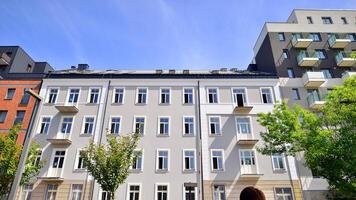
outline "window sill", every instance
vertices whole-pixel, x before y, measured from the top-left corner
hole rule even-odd
[[[117,106],[124,105],[124,103],[117,103],[113,102],[110,104]]]
[[[73,172],[76,173],[84,173],[88,171],[85,169],[74,169]]]
[[[274,169],[273,172],[274,173],[282,174],[287,172],[287,170],[285,169]]]
[[[99,105],[99,103],[93,103],[87,102],[86,105],[90,106]]]
[[[94,134],[90,134],[80,133],[80,137],[92,137],[93,135]]]
[[[209,134],[209,137],[222,137],[222,134]]]
[[[163,137],[161,138],[169,137],[171,135],[167,135],[157,134],[157,137]]]
[[[211,173],[222,173],[226,170],[221,169],[223,170],[212,170]]]
[[[187,137],[192,138],[190,137],[195,137],[195,134],[183,134],[183,137]]]
[[[136,106],[143,106],[147,105],[147,103],[135,103]]]
[[[158,169],[157,168],[156,173],[160,174],[164,174],[170,172],[166,169]]]
[[[189,169],[191,170],[185,169],[184,168],[183,173],[187,174],[196,173],[196,170],[194,169]]]
[[[141,169],[129,169],[129,173],[135,173],[136,174],[141,173],[144,171]]]

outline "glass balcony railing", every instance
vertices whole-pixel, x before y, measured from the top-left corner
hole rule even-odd
[[[318,57],[316,52],[314,51],[300,51],[297,57],[298,62],[299,62],[304,59],[307,58],[315,58],[317,59]]]
[[[344,61],[346,65],[347,64],[350,63],[348,64],[352,65],[356,63],[354,63],[356,60],[356,51],[351,51],[347,52],[345,51],[341,51],[339,52],[335,55],[336,63],[339,65],[343,65]],[[349,60],[348,63],[346,63],[345,59],[346,60]]]
[[[300,39],[312,39],[309,33],[296,33],[292,34],[292,41],[295,40],[293,41]]]
[[[327,94],[325,93],[320,93],[319,91],[315,90],[308,94],[307,99],[309,106],[313,106],[316,102],[324,101]]]
[[[350,34],[330,34],[328,38],[328,42],[330,47],[340,48],[344,48],[348,43],[352,41],[350,37]]]

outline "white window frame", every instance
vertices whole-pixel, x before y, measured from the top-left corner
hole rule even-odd
[[[214,173],[221,172],[225,171],[225,162],[224,149],[210,149],[210,158],[211,172]],[[214,169],[213,166],[213,152],[216,151],[222,152],[222,168],[220,169]]]
[[[271,87],[260,87],[260,92],[261,104],[274,104],[275,101],[274,100],[273,88]],[[264,103],[263,100],[262,89],[269,89],[271,93],[269,94],[271,94],[271,98],[272,102],[270,103]]]
[[[51,104],[56,104],[59,96],[60,90],[60,88],[58,87],[48,87],[47,90],[46,99],[46,103]],[[56,99],[53,103],[49,103],[50,90],[52,89],[57,89],[57,95]]]
[[[115,87],[113,88],[112,103],[115,104],[122,104],[120,105],[124,104],[125,100],[125,94],[126,90],[125,92],[125,87]],[[122,96],[123,94],[122,103],[116,102],[115,101],[116,89],[122,89],[123,91]]]
[[[133,133],[137,132],[136,131],[136,119],[139,118],[144,118],[144,127],[142,135],[141,133],[140,136],[144,136],[146,132],[147,120],[146,116],[142,115],[134,115],[133,124]]]
[[[122,124],[123,119],[121,115],[110,115],[110,118],[108,126],[109,126],[108,129],[109,131],[110,129],[110,134],[116,135],[115,133],[111,133],[112,130],[111,129],[112,119],[115,118],[120,118],[119,131],[118,135],[117,133],[118,137],[120,134],[121,136]]]
[[[277,156],[272,154],[271,156],[272,166],[273,170],[276,171],[285,171],[287,170],[286,166],[286,162],[284,154],[281,154]],[[274,157],[280,157],[282,159],[283,165],[284,168],[276,168],[275,164],[274,163]]]
[[[81,130],[80,134],[83,135],[96,135],[93,133],[95,133],[96,117],[95,115],[84,115],[83,117]],[[94,118],[93,125],[93,132],[91,134],[85,133],[84,132],[85,128],[86,118]]]
[[[255,149],[239,149],[239,158],[240,170],[242,166],[241,161],[241,152],[244,151],[252,151],[254,154],[254,160],[256,168],[256,172],[258,175],[259,171],[259,167],[258,163],[257,154]]]
[[[251,116],[235,116],[235,120],[236,134],[238,135],[243,134],[241,135],[246,134],[244,135],[250,134],[252,137],[253,133],[252,118]],[[250,132],[251,133],[239,133],[239,128],[238,126],[237,119],[247,119],[249,120]]]
[[[209,136],[222,136],[222,129],[221,120],[221,116],[209,116],[208,119],[208,124]],[[219,134],[212,134],[211,129],[211,125],[210,127],[211,122],[211,118],[218,118],[219,120]]]
[[[291,194],[292,200],[294,200],[293,191],[294,193],[293,188],[289,187],[285,187],[281,186],[283,187],[275,187],[273,188],[274,194],[275,199],[277,199],[277,193],[276,189],[281,188],[287,188],[291,190]],[[284,196],[283,199],[285,199]]]
[[[198,191],[197,187],[194,187],[194,192],[195,200],[198,200]],[[183,200],[186,200],[186,196],[185,195],[187,191],[185,189],[184,183],[182,188],[183,192]]]
[[[145,105],[145,104],[147,105],[148,103],[149,91],[148,87],[137,87],[136,90],[136,98],[135,102],[136,104]],[[146,89],[146,102],[144,103],[139,103],[138,101],[139,97],[138,99],[139,95],[139,89]]]
[[[73,129],[75,121],[75,116],[71,115],[63,115],[61,118],[60,123],[58,129],[58,133],[56,134],[66,134],[71,135],[73,133]],[[61,130],[64,119],[65,118],[70,118],[74,119],[72,121],[71,129],[69,133],[62,133]]]
[[[233,96],[235,96],[234,89],[242,89],[244,90],[245,98],[243,104],[244,102],[244,106],[250,105],[249,104],[248,91],[246,87],[232,87],[231,89],[232,101],[234,105],[237,105],[237,101],[235,101],[235,97]]]
[[[170,136],[171,123],[171,119],[170,116],[158,116],[157,136],[162,137],[166,137]],[[161,125],[160,120],[162,118],[168,118],[168,133],[167,135],[163,134],[160,134],[160,123]]]
[[[101,94],[101,88],[99,87],[90,87],[88,91],[87,103],[90,104],[100,104]],[[96,103],[90,103],[90,99],[92,92],[91,90],[93,89],[98,89],[99,91],[98,95],[98,99]]]
[[[25,197],[25,200],[28,198],[26,197],[30,197],[30,200],[32,195],[33,189],[33,184],[25,184],[21,186],[20,199],[22,199],[22,197]],[[27,188],[29,187],[32,189]]]
[[[41,154],[39,157],[40,158],[39,161],[42,161],[43,155],[43,149],[39,148],[37,149],[38,153],[40,150]],[[37,161],[38,155],[39,154],[36,154],[36,158],[35,163]]]
[[[53,116],[47,115],[44,115],[40,116],[40,118],[39,123],[37,129],[37,134],[39,134],[48,135],[50,131],[52,122]],[[43,120],[43,118],[50,118],[50,121],[48,129],[48,133],[42,134],[44,133],[40,133]]]
[[[69,87],[67,91],[67,95],[65,103],[67,105],[75,105],[79,104],[80,100],[81,92],[81,88],[79,87]],[[79,89],[78,97],[78,101],[75,103],[71,103],[69,102],[70,92],[71,89]]]
[[[207,93],[207,103],[210,104],[219,104],[220,102],[219,88],[217,87],[207,87],[207,91],[206,89]],[[217,102],[211,103],[209,101],[209,89],[216,89],[217,93],[216,91],[217,98]]]
[[[196,135],[196,127],[195,120],[195,116],[183,116],[182,119],[182,126],[183,124],[182,129],[183,130],[182,133],[184,137],[192,137]],[[193,120],[193,133],[191,134],[186,134],[185,131],[185,118],[192,118]]]
[[[76,156],[74,164],[74,170],[77,171],[81,170],[86,171],[86,169],[84,168],[78,168],[79,161],[80,155],[80,151],[84,150],[81,148],[77,148],[76,152]]]
[[[182,164],[183,164],[182,166],[183,172],[195,172],[197,169],[197,160],[196,153],[196,149],[183,149],[182,153],[183,152],[182,158],[183,160]],[[193,151],[194,153],[194,169],[185,169],[185,152],[187,151]]]
[[[128,183],[127,186],[126,200],[130,200],[130,186],[139,186],[139,200],[142,200],[141,195],[142,197],[142,184],[140,183]]]
[[[167,200],[171,199],[169,198],[170,194],[169,189],[169,183],[155,183],[155,200],[158,200],[158,194],[157,196],[158,190],[158,186],[167,186]]]
[[[139,169],[135,168],[137,169],[133,169],[131,164],[130,168],[129,166],[130,171],[135,172],[142,172],[144,167],[144,149],[140,148],[136,148],[138,149],[134,149],[134,151],[138,151],[141,152],[141,168]]]
[[[170,149],[157,149],[156,152],[156,172],[169,172],[170,170]],[[159,152],[162,151],[166,151],[168,152],[167,159],[168,159],[167,162],[167,169],[159,169]]]
[[[171,103],[172,97],[172,89],[169,87],[160,87],[159,98],[159,104],[168,105],[172,104]],[[170,102],[166,103],[163,103],[162,100],[162,90],[164,89],[168,89],[169,90],[169,94],[168,94],[169,96],[168,101]]]
[[[55,194],[55,199],[59,198],[58,197],[58,190],[59,184],[55,183],[48,183],[47,185],[46,183],[46,188],[45,199],[44,197],[45,200],[49,199],[48,195],[49,191],[48,186],[51,185],[56,185],[57,187],[55,191],[56,195]],[[55,192],[53,191],[55,190],[51,190],[51,193]]]
[[[194,87],[183,87],[182,92],[182,102],[184,105],[195,104],[195,97],[194,96],[195,92]],[[185,96],[184,98],[185,94],[185,90],[184,92],[185,89],[191,89],[192,91],[192,103],[185,103]]]
[[[84,196],[82,195],[84,195],[83,191],[84,187],[84,185],[80,183],[76,183],[74,184],[70,184],[70,198],[68,199],[72,199],[73,197],[73,193],[74,189],[73,191],[73,185],[82,185],[81,196],[80,200],[81,198],[82,200]]]

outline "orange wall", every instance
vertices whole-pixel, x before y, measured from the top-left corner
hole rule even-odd
[[[22,126],[22,129],[19,135],[18,142],[22,144],[23,142],[26,131],[29,125],[29,121],[35,104],[35,99],[31,96],[29,103],[26,105],[20,105],[20,102],[24,93],[24,89],[29,88],[33,90],[38,93],[39,92],[41,80],[0,80],[0,110],[7,110],[8,112],[4,123],[0,123],[0,133],[6,133],[11,128],[16,117],[16,112],[19,110],[25,111],[25,114]],[[8,88],[16,88],[16,90],[13,99],[9,100],[5,99],[7,92]]]

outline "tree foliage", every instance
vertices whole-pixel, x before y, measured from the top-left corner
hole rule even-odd
[[[327,179],[331,190],[335,197],[342,199],[350,199],[356,197],[356,95],[356,77],[354,76],[345,81],[343,86],[336,87],[326,96],[326,102],[318,115],[295,105],[291,109],[287,106],[286,102],[276,105],[272,113],[267,113],[259,114],[259,121],[261,125],[265,126],[267,131],[260,134],[265,144],[258,147],[258,151],[266,155],[270,155],[274,153],[283,153],[287,155],[294,155],[299,152],[303,152],[306,166],[319,175]]]
[[[139,136],[136,132],[136,134],[132,134],[118,137],[110,135],[108,137],[108,144],[106,145],[103,144],[97,145],[91,140],[89,144],[85,149],[80,152],[81,157],[83,158],[84,166],[94,178],[101,186],[102,189],[110,193],[111,199],[114,199],[115,192],[119,185],[125,181],[129,174],[129,169],[135,157],[134,150],[137,146]]]

